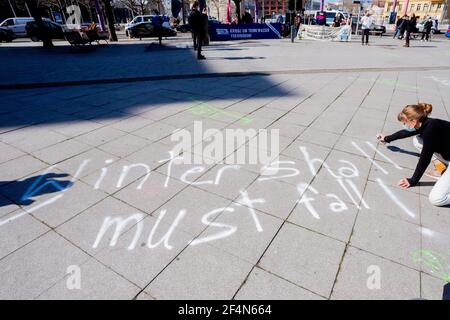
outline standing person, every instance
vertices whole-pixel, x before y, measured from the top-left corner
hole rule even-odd
[[[326,22],[325,15],[323,11],[319,12],[319,13],[317,17],[317,25],[319,25],[324,26]]]
[[[396,24],[396,28],[395,30],[394,37],[392,38],[396,39],[395,38],[400,36],[400,33],[402,24],[404,21],[403,17],[401,17],[397,20]]]
[[[429,199],[430,203],[436,206],[445,206],[450,204],[450,170],[445,170],[448,168],[450,157],[450,129],[450,122],[444,120],[428,118],[428,116],[432,111],[432,105],[427,103],[419,103],[412,105],[407,105],[398,115],[398,120],[403,123],[404,130],[399,131],[391,135],[385,136],[383,133],[378,135],[379,142],[388,143],[396,140],[414,136],[413,141],[414,146],[421,152],[419,160],[413,175],[411,178],[403,178],[397,184],[405,189],[416,186],[432,160],[436,170],[440,173],[426,174],[438,179],[431,191],[429,195]]]
[[[249,24],[253,23],[253,18],[250,13],[251,12],[246,11],[243,15],[242,18],[242,22],[245,24]]]
[[[198,1],[194,1],[191,13],[189,17],[189,23],[191,26],[194,44],[194,50],[197,50],[197,59],[202,60],[206,59],[201,53],[203,45],[207,35],[208,23],[207,9],[205,7],[202,14],[199,10],[199,5]]]
[[[300,14],[298,13],[295,18],[294,21],[295,25],[295,29],[297,33],[297,35],[296,35],[298,39],[301,39],[301,30],[302,18]]]
[[[411,18],[407,21],[406,30],[405,44],[404,47],[409,47],[410,45],[410,39],[411,33],[416,32],[416,29],[417,19],[414,13]]]
[[[424,41],[424,38],[426,38],[426,41],[429,41],[430,34],[432,29],[433,22],[431,17],[428,17],[428,18],[424,24],[422,36],[421,41]]]
[[[163,19],[161,15],[157,14],[152,18],[152,23],[155,29],[155,31],[159,41],[159,44],[161,47],[162,43],[163,25]]]
[[[435,18],[434,21],[434,27],[435,33],[439,30],[438,27],[438,25],[439,23],[437,18]]]
[[[342,21],[340,13],[337,13],[334,18],[333,23],[333,27],[340,27],[341,23],[341,19]]]
[[[201,14],[199,10],[199,3],[198,1],[194,1],[188,19],[188,23],[190,26],[193,40],[193,44],[194,50],[197,50],[198,46],[198,37],[197,33],[199,16]]]
[[[202,12],[203,13],[202,20],[202,25],[204,33],[203,36],[204,40],[202,44],[203,45],[209,45],[209,24],[208,9],[205,7]]]
[[[411,18],[413,30],[412,32],[418,32],[417,25],[417,21],[418,17],[413,13]]]
[[[404,37],[407,27],[407,26],[409,22],[409,16],[405,15],[404,14],[402,24],[400,26],[400,31],[399,38],[401,41]]]
[[[362,45],[367,44],[365,45],[370,45],[368,44],[369,40],[369,33],[371,28],[374,23],[374,20],[369,11],[366,11],[365,15],[361,18],[362,39]]]

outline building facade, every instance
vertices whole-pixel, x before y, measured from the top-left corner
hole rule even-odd
[[[283,15],[289,12],[289,0],[243,0],[241,4],[241,13],[242,15],[245,11],[249,11],[253,17],[257,17],[258,21],[263,17],[267,18],[273,15],[273,14],[278,15],[279,14]],[[210,11],[210,15],[216,18],[221,21],[226,21],[228,0],[206,0]],[[231,16],[235,18],[236,10],[235,3],[231,0]],[[304,1],[297,0],[298,12],[303,8],[302,4]],[[291,0],[292,4],[294,2]]]
[[[419,17],[419,20],[425,19],[425,18],[430,16],[436,18],[440,21],[444,19],[447,8],[446,4],[446,0],[397,0],[396,10],[397,16],[401,16],[405,14],[410,15],[415,14],[415,16]],[[388,18],[390,13],[393,11],[394,1],[390,0],[385,2],[384,13],[385,18]]]

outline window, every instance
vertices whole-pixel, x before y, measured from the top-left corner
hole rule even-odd
[[[429,7],[429,5],[428,4],[424,4],[423,11],[428,11]]]
[[[410,11],[413,11],[415,8],[415,4],[411,4]]]
[[[421,9],[421,4],[417,4],[417,11],[420,11]]]
[[[402,4],[399,4],[398,7],[398,12],[402,11]]]
[[[430,11],[434,11],[435,7],[435,4],[431,4],[431,8]]]
[[[438,4],[437,6],[437,10],[439,10],[441,8],[441,4]]]

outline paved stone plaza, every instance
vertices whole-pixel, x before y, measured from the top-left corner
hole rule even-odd
[[[410,138],[383,146],[376,141],[377,132],[393,133],[402,127],[395,119],[403,106],[421,100],[433,104],[433,117],[450,119],[450,42],[442,37],[428,43],[412,42],[412,48],[402,48],[399,40],[373,37],[372,46],[362,47],[357,39],[350,43],[273,40],[214,43],[204,51],[208,60],[198,63],[187,39],[170,40],[161,49],[149,42],[127,42],[81,51],[59,44],[51,53],[33,45],[0,45],[7,62],[0,71],[1,114],[0,121],[0,299],[426,299],[441,299],[443,285],[450,280],[450,209],[433,207],[427,199],[434,182],[425,176],[419,186],[406,190],[396,186],[399,179],[411,176],[419,157]],[[204,129],[280,129],[279,161],[282,169],[272,176],[261,165],[181,164],[169,154],[175,144],[169,137],[181,128],[193,133],[195,122],[200,120]],[[72,287],[75,273],[80,275],[80,288]],[[226,156],[231,157],[252,142],[248,141]],[[193,147],[180,156],[191,156],[197,149]]]

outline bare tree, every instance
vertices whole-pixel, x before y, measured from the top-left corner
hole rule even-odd
[[[241,23],[241,4],[242,0],[233,0],[234,4],[235,3],[237,19],[238,23]]]
[[[107,18],[109,30],[110,37],[110,41],[118,41],[118,39],[115,30],[115,20],[112,7],[111,4],[111,0],[103,0],[103,2],[105,9],[105,14]]]
[[[122,6],[131,11],[133,15],[134,15],[139,13],[138,8],[139,8],[138,1],[136,0],[115,0],[115,2]]]
[[[25,11],[26,9],[26,4],[25,0],[11,0],[8,2],[10,2],[12,6],[20,10],[21,11]]]
[[[162,13],[163,4],[162,0],[114,0],[115,2],[128,9],[134,14],[144,15],[152,13],[152,9],[157,9],[159,13]]]
[[[140,14],[143,15],[147,14],[148,12],[148,7],[149,1],[147,0],[134,0],[136,1],[138,6],[140,10]]]
[[[210,0],[210,4],[211,2],[215,7],[217,11],[216,11],[217,13],[217,17],[216,17],[219,21],[220,19],[220,0]]]

